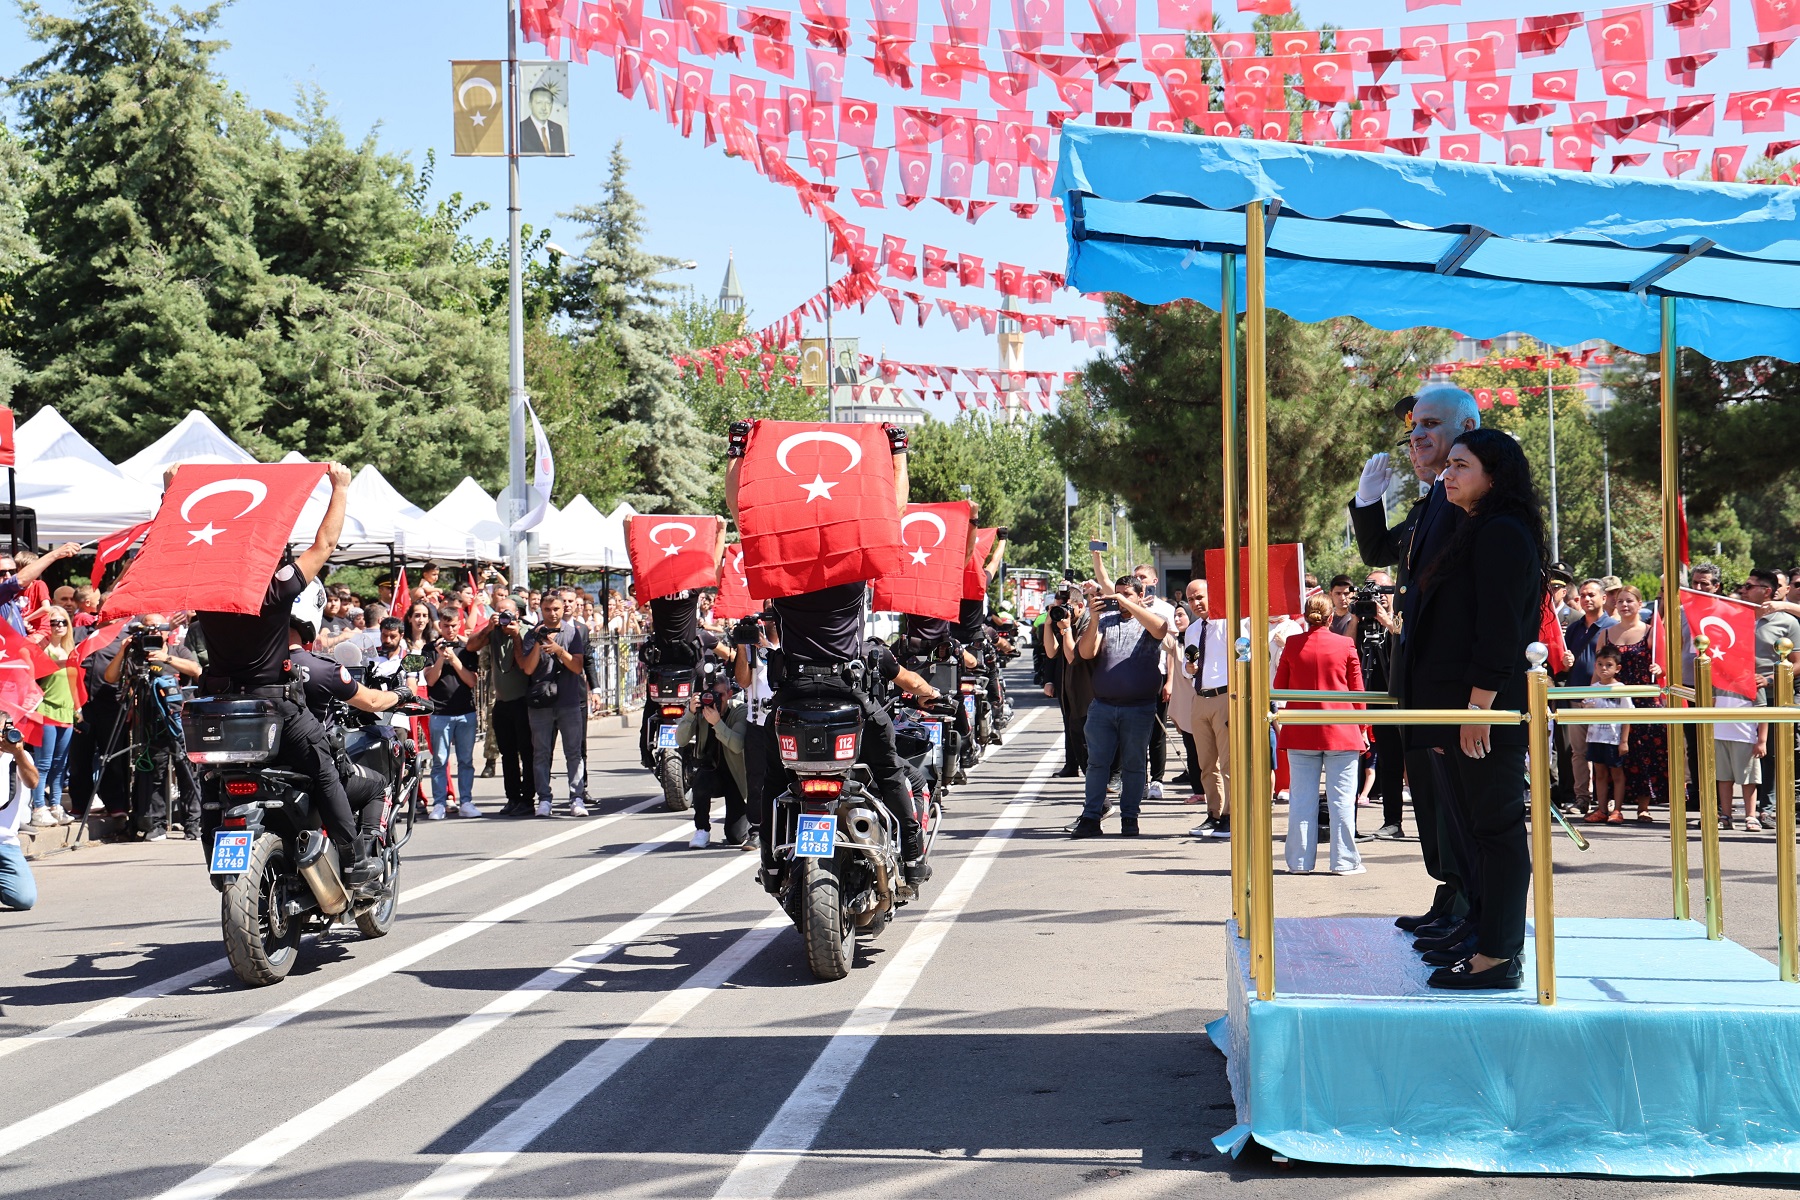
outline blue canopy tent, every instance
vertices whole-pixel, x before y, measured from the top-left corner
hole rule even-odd
[[[1267,655],[1241,653],[1232,780],[1243,780],[1233,855],[1231,1010],[1212,1032],[1227,1054],[1240,1125],[1219,1142],[1239,1146],[1246,1137],[1315,1160],[1558,1172],[1690,1174],[1749,1169],[1800,1170],[1800,1092],[1781,1072],[1733,1069],[1759,1054],[1736,1033],[1753,1029],[1754,1046],[1794,1036],[1800,1013],[1800,956],[1791,814],[1776,845],[1781,935],[1779,972],[1723,938],[1716,809],[1702,804],[1706,929],[1690,932],[1686,819],[1671,819],[1672,946],[1694,935],[1665,961],[1641,958],[1655,931],[1552,917],[1546,754],[1534,751],[1533,814],[1536,997],[1415,1006],[1403,980],[1373,978],[1395,934],[1384,922],[1284,922],[1285,962],[1302,984],[1276,1004]],[[1236,321],[1221,321],[1225,545],[1237,546],[1237,420],[1243,416],[1248,562],[1267,562],[1265,307],[1307,322],[1348,315],[1385,329],[1443,326],[1477,338],[1523,331],[1555,346],[1600,338],[1661,359],[1664,628],[1680,629],[1675,353],[1683,345],[1718,361],[1766,355],[1800,362],[1800,192],[1784,187],[1687,183],[1373,155],[1288,144],[1065,125],[1054,192],[1066,207],[1069,285],[1155,304],[1186,298],[1243,318],[1243,409],[1238,408]],[[1668,983],[1668,991],[1556,1004],[1555,932],[1561,930],[1579,964],[1615,991]],[[1686,776],[1679,734],[1670,741],[1669,794],[1678,813]],[[1382,723],[1460,723],[1465,712],[1388,713]],[[1225,554],[1226,621],[1238,620],[1237,554]],[[1267,610],[1267,572],[1255,569],[1246,583],[1250,614]],[[1699,985],[1732,978],[1778,989],[1734,996]],[[1548,705],[1534,689],[1533,744],[1547,747]],[[1592,946],[1630,944],[1636,961],[1601,962]],[[1700,1058],[1731,1073],[1723,1093],[1692,1066]],[[1668,720],[1720,719],[1706,706]],[[1363,1053],[1301,1053],[1324,1042]],[[1393,1021],[1411,1030],[1404,1047],[1391,1040]],[[1557,1097],[1593,1100],[1574,1114]]]

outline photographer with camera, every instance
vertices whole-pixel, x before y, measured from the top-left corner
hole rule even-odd
[[[553,816],[551,770],[556,741],[561,739],[570,796],[570,815],[588,817],[586,765],[587,691],[583,663],[590,650],[584,630],[565,618],[563,597],[553,593],[540,597],[541,620],[517,645],[513,659],[530,680],[526,700],[534,756],[533,765],[539,818]]]
[[[182,803],[182,827],[188,841],[198,838],[200,796],[187,761],[180,718],[183,680],[200,678],[201,668],[194,653],[167,640],[172,626],[162,613],[141,615],[124,630],[116,645],[96,653],[96,657],[111,650],[110,658],[101,669],[100,679],[115,699],[114,722],[109,730],[97,730],[102,756],[123,756],[130,777],[128,811],[115,810],[111,814],[115,827],[129,826],[150,841],[165,840],[172,807],[166,785],[173,769]]]
[[[0,908],[23,911],[33,908],[37,899],[37,888],[17,833],[24,819],[29,791],[39,785],[39,773],[21,733],[6,719],[0,716],[0,751],[11,757],[12,769],[6,771],[0,786],[4,791],[0,804]]]
[[[1465,513],[1448,499],[1442,478],[1454,439],[1480,426],[1480,411],[1471,393],[1449,384],[1432,383],[1396,406],[1396,414],[1406,422],[1408,462],[1425,493],[1411,505],[1403,522],[1391,528],[1387,524],[1385,496],[1397,474],[1389,453],[1377,453],[1367,461],[1349,512],[1362,561],[1372,564],[1397,564],[1394,628],[1387,678],[1402,706],[1411,706],[1411,697],[1395,690],[1416,674],[1408,669],[1408,625],[1414,621],[1421,590],[1415,585],[1444,554],[1464,522]],[[1467,912],[1469,901],[1464,885],[1471,856],[1452,796],[1440,793],[1439,778],[1424,742],[1432,735],[1429,727],[1402,727],[1401,736],[1416,825],[1426,870],[1439,884],[1426,914],[1400,917],[1395,924],[1406,932],[1425,927],[1446,930]]]
[[[1121,836],[1138,836],[1140,808],[1147,789],[1150,744],[1163,686],[1164,643],[1172,624],[1143,602],[1141,581],[1128,576],[1115,591],[1102,562],[1105,542],[1090,541],[1095,578],[1101,591],[1096,613],[1078,640],[1079,657],[1092,663],[1092,693],[1085,729],[1089,755],[1083,812],[1069,832],[1076,839],[1100,836],[1108,783],[1115,770],[1120,778]]]
[[[518,655],[523,646],[525,634],[514,599],[502,592],[493,600],[494,619],[470,636],[464,648],[487,659],[493,679],[491,715],[491,728],[501,764],[506,802],[500,816],[520,818],[532,816],[532,732],[527,701],[531,679],[519,664]]]
[[[467,818],[483,816],[472,800],[475,774],[474,747],[476,729],[475,692],[478,681],[479,656],[455,635],[463,617],[460,602],[445,601],[438,609],[438,637],[429,645],[430,657],[423,676],[434,710],[430,723],[434,802],[429,812],[430,820],[443,820],[447,814],[449,756],[454,749],[457,760],[458,815]]]
[[[1078,641],[1089,619],[1087,595],[1067,578],[1057,591],[1044,628],[1043,643],[1045,653],[1056,662],[1056,692],[1064,733],[1064,764],[1054,777],[1071,778],[1080,776],[1087,766],[1087,748],[1084,729],[1091,696],[1091,666],[1078,652]]]
[[[784,771],[771,718],[773,696],[769,668],[769,655],[780,648],[779,620],[773,610],[767,607],[760,613],[740,619],[728,633],[734,650],[733,676],[744,697],[746,717],[745,738],[745,797],[753,834],[762,841],[764,867],[774,867],[771,849],[762,834],[769,826],[771,804],[783,786]]]
[[[693,771],[689,779],[695,829],[689,846],[701,850],[711,842],[711,803],[716,797],[725,800],[724,839],[726,845],[747,849],[753,845],[747,813],[746,797],[748,790],[745,755],[748,720],[747,705],[734,695],[728,678],[714,676],[716,680],[689,701],[688,710],[676,727],[677,744],[688,748]]]

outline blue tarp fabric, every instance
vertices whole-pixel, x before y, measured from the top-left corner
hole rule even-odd
[[[1676,297],[1679,341],[1718,361],[1765,355],[1800,360],[1800,188],[1707,184],[1394,157],[1269,142],[1070,125],[1063,128],[1054,194],[1066,204],[1069,284],[1084,292],[1117,292],[1150,304],[1186,298],[1217,307],[1221,255],[1243,251],[1245,205],[1258,200],[1276,207],[1267,247],[1268,304],[1306,322],[1351,315],[1388,330],[1431,324],[1481,338],[1523,331],[1555,346],[1601,338],[1645,354],[1660,349],[1660,297]]]

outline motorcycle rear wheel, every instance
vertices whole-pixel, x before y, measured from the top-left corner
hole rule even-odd
[[[803,859],[799,884],[802,890],[800,931],[806,946],[809,967],[816,978],[827,981],[841,980],[849,974],[854,961],[856,937],[854,927],[845,908],[841,884],[831,859]]]
[[[272,833],[262,833],[252,845],[247,871],[232,878],[222,893],[222,930],[228,959],[237,978],[252,986],[268,986],[282,981],[294,966],[301,937],[301,919],[286,917],[281,911],[290,869],[281,839]]]
[[[671,754],[657,767],[657,775],[662,787],[666,810],[676,812],[687,811],[691,806],[687,793],[684,767],[680,756]]]

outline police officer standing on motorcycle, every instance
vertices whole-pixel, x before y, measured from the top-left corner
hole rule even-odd
[[[1009,528],[1001,527],[996,532],[996,538],[986,565],[975,562],[971,553],[970,570],[979,573],[983,594],[978,598],[964,598],[961,602],[955,636],[988,671],[988,698],[991,715],[991,730],[989,740],[995,745],[1001,745],[1000,726],[1003,719],[1003,697],[1000,679],[1000,664],[988,639],[986,616],[986,591],[991,580],[1002,564]]]
[[[900,825],[903,872],[907,882],[915,886],[930,877],[920,825],[912,808],[910,790],[896,746],[892,722],[885,709],[875,703],[864,686],[863,622],[866,582],[856,582],[768,601],[780,622],[782,645],[771,657],[772,708],[816,702],[853,702],[862,710],[864,722],[860,761],[869,768],[881,800]],[[734,522],[738,521],[740,473],[752,422],[735,420],[729,429],[726,498]],[[908,499],[907,437],[903,428],[885,425],[892,453],[897,506],[903,512]],[[779,880],[766,868],[763,885],[772,893],[779,888]],[[764,823],[765,868],[769,862],[770,825]],[[771,798],[775,791],[772,785],[764,788]]]
[[[345,516],[351,473],[338,462],[327,466],[332,492],[313,544],[296,558],[284,555],[269,580],[259,611],[254,614],[199,610],[193,621],[201,629],[210,657],[199,688],[207,696],[253,696],[271,701],[283,720],[275,763],[306,775],[342,861],[351,864],[343,874],[347,885],[355,886],[378,877],[381,865],[368,856],[366,843],[355,836],[355,820],[324,729],[302,701],[302,686],[289,673],[289,624],[293,603],[318,577],[338,544]],[[178,466],[170,469],[165,484],[173,479]]]
[[[670,666],[698,667],[705,652],[718,644],[718,634],[701,628],[698,615],[699,593],[688,589],[648,600],[650,631],[640,650],[640,659],[646,667]],[[640,732],[641,763],[647,771],[656,769],[651,742],[654,706],[645,705]],[[724,525],[721,521],[713,554],[715,567],[722,561],[725,541]]]

